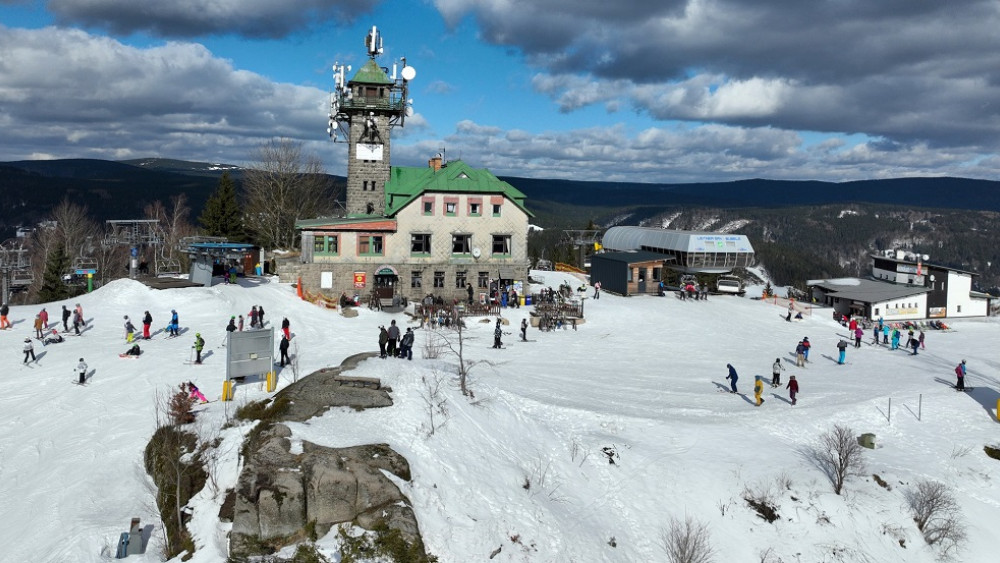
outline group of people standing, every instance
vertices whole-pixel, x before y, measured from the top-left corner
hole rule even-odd
[[[412,349],[415,335],[412,328],[407,327],[405,333],[401,333],[396,321],[392,320],[388,329],[384,325],[380,327],[379,340],[380,358],[394,357],[405,358],[412,361]]]
[[[765,400],[763,399],[764,385],[762,376],[756,374],[753,388],[755,400],[755,406],[760,407]],[[738,393],[737,384],[739,377],[737,371],[731,364],[727,364],[728,374],[725,379],[730,381],[730,392],[734,394]],[[789,392],[790,401],[793,406],[797,403],[797,395],[799,391],[799,386],[795,376],[791,375],[786,388]],[[780,372],[784,370],[780,358],[776,358],[775,362],[772,367],[772,374],[771,387],[775,388],[780,386]]]

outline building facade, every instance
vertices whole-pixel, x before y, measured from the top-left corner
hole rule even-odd
[[[980,317],[987,315],[990,307],[991,296],[973,290],[974,273],[927,262],[927,257],[903,252],[888,251],[883,255],[872,255],[872,275],[875,279],[893,283],[927,288],[926,318],[935,319],[947,318]]]

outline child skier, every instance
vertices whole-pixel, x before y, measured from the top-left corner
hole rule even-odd
[[[200,391],[192,382],[188,382],[187,387],[188,385],[189,394],[192,399],[198,400],[202,403],[207,403],[208,401],[204,395]]]
[[[290,332],[290,323],[286,316],[282,321],[281,325],[281,329],[284,334],[286,339],[290,341],[291,337]]]
[[[196,338],[195,343],[193,347],[196,352],[196,357],[195,364],[201,364],[201,354],[205,343],[203,339],[200,335],[200,333],[196,333]]]
[[[25,354],[24,360],[23,364],[28,364],[29,354],[32,362],[36,361],[35,355],[33,349],[32,343],[30,338],[25,338],[24,343],[23,350]]]
[[[86,384],[86,375],[88,367],[81,356],[78,366],[76,368],[79,378],[79,384]]]
[[[168,324],[168,329],[170,336],[179,336],[179,317],[177,311],[172,309],[171,312],[171,318],[169,326]]]
[[[764,388],[763,383],[762,376],[758,375],[755,375],[755,381],[753,389],[757,407],[761,406],[764,401],[762,395]]]
[[[795,376],[791,375],[788,385],[785,387],[789,390],[789,394],[793,407],[796,403],[796,396],[799,390],[798,383]]]
[[[528,322],[526,318],[524,318],[521,323],[521,327],[522,341],[527,341],[526,334],[526,333],[528,326]]]
[[[142,320],[143,328],[143,340],[150,340],[150,328],[153,320],[149,311],[145,311],[144,316]]]
[[[773,388],[781,386],[780,376],[780,372],[784,369],[782,364],[780,358],[776,358],[774,363],[772,367],[772,380],[771,384]]]
[[[964,378],[967,372],[966,369],[966,360],[963,359],[959,365],[955,368],[956,378],[957,376],[956,390],[961,391],[965,391]]]
[[[128,316],[124,316],[125,321],[124,326],[126,341],[127,343],[131,343],[133,341],[134,337],[135,328]]]

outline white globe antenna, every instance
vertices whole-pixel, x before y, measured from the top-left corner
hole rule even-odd
[[[473,248],[472,253],[473,258],[477,259],[481,257],[481,252],[480,248],[476,247],[477,248]]]
[[[416,71],[414,67],[410,66],[405,66],[401,71],[401,75],[404,80],[409,81],[413,80],[416,75]]]

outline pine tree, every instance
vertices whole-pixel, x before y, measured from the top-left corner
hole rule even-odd
[[[221,178],[217,189],[207,201],[203,210],[198,220],[204,230],[206,235],[224,237],[230,241],[241,242],[246,239],[243,220],[243,213],[237,200],[236,187],[228,172],[224,172]]]
[[[64,282],[62,278],[69,268],[69,258],[66,253],[65,248],[62,244],[56,244],[54,248],[46,258],[46,265],[38,295],[40,302],[52,302],[71,297],[73,294]]]

